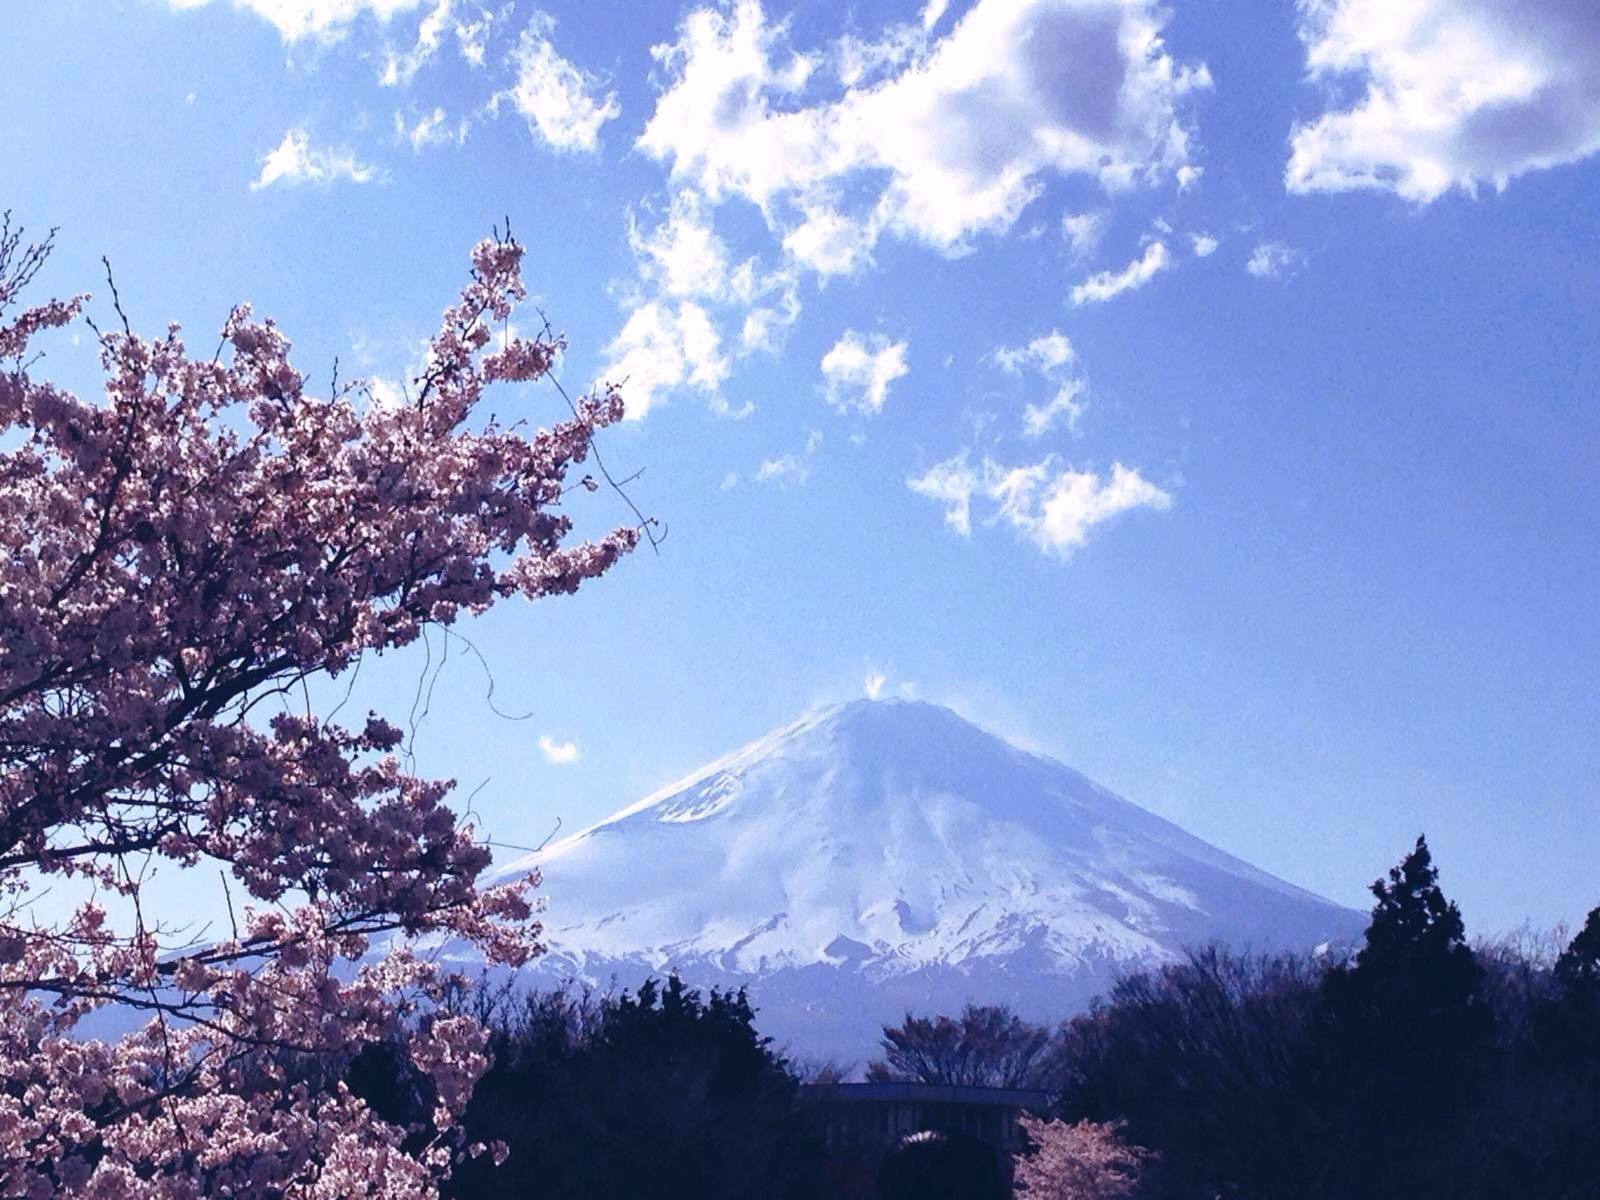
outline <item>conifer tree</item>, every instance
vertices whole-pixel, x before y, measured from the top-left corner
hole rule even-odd
[[[1429,1158],[1439,1134],[1473,1103],[1481,1081],[1488,1077],[1494,1019],[1478,994],[1483,972],[1466,940],[1460,909],[1444,896],[1424,836],[1405,859],[1370,888],[1376,900],[1364,945],[1351,965],[1336,967],[1324,978],[1323,995],[1327,1027],[1323,1101],[1341,1146],[1340,1170],[1348,1175],[1341,1187],[1353,1195],[1431,1196]]]
[[[1351,976],[1373,993],[1403,987],[1404,995],[1390,998],[1418,1010],[1416,1015],[1438,1017],[1471,1006],[1482,972],[1465,937],[1464,924],[1457,905],[1444,897],[1425,837],[1419,836],[1412,852],[1382,880],[1375,881],[1370,888],[1377,901]]]
[[[1551,972],[1554,986],[1537,1015],[1539,1045],[1551,1066],[1564,1076],[1584,1078],[1591,1087],[1600,1087],[1600,907],[1590,911],[1584,925],[1560,955]]]
[[[1600,990],[1600,906],[1590,911],[1583,927],[1559,957],[1554,968],[1555,979],[1568,991],[1592,994]]]

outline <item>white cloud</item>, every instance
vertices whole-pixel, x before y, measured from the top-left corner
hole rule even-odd
[[[963,538],[971,535],[971,498],[980,486],[979,475],[969,463],[967,452],[963,451],[955,457],[932,466],[922,475],[907,480],[907,486],[912,492],[945,505],[945,522]]]
[[[910,490],[946,505],[945,521],[964,537],[970,535],[970,505],[974,494],[994,503],[993,519],[1013,526],[1041,550],[1067,560],[1088,541],[1090,530],[1122,513],[1140,508],[1164,510],[1171,506],[1171,495],[1144,479],[1138,471],[1115,462],[1108,476],[1061,466],[1053,454],[1034,464],[1009,468],[987,458],[980,473],[969,465],[966,451],[907,483]]]
[[[1108,215],[1105,210],[1064,215],[1061,222],[1062,234],[1075,257],[1080,259],[1092,256],[1098,248],[1104,236]]]
[[[703,389],[714,412],[737,419],[755,411],[751,402],[730,410],[717,389],[731,369],[721,349],[725,329],[739,355],[776,350],[786,329],[798,318],[800,310],[796,276],[789,270],[764,272],[754,257],[732,266],[728,245],[715,230],[709,205],[691,188],[675,193],[666,216],[651,230],[642,229],[633,213],[629,218],[629,237],[642,285],[629,296],[633,307],[628,322],[613,343],[611,371],[636,371],[640,387],[629,386],[630,414],[640,416],[670,389],[687,384]],[[645,399],[642,409],[631,406],[641,389]]]
[[[804,220],[784,235],[782,245],[795,261],[823,276],[852,274],[858,268],[871,262],[871,249],[878,233],[872,222],[861,222],[845,217],[827,204],[804,206]]]
[[[1069,340],[1056,329],[1035,338],[1024,346],[999,348],[994,355],[996,363],[1010,374],[1020,374],[1025,368],[1032,368],[1045,377],[1059,380],[1054,396],[1043,404],[1029,403],[1024,408],[1023,435],[1031,439],[1045,435],[1060,421],[1065,421],[1070,432],[1077,435],[1081,420],[1088,407],[1083,395],[1087,384],[1080,378],[1062,379],[1066,369],[1076,362],[1076,354]]]
[[[704,308],[691,301],[650,300],[636,307],[606,352],[609,365],[601,373],[603,379],[622,384],[627,419],[640,419],[670,390],[685,385],[696,387],[715,400],[730,367],[720,348],[720,340]]]
[[[674,180],[693,183],[716,203],[733,195],[756,204],[796,256],[823,271],[845,271],[864,258],[884,230],[957,253],[977,234],[1006,232],[1050,173],[1088,175],[1110,190],[1168,179],[1188,160],[1188,133],[1176,110],[1184,95],[1210,82],[1203,68],[1182,68],[1167,54],[1159,35],[1164,13],[1153,0],[1087,3],[1076,0],[978,0],[942,39],[928,34],[939,12],[918,32],[907,61],[887,77],[803,102],[797,89],[811,77],[813,59],[785,51],[786,26],[768,24],[758,0],[739,0],[730,13],[702,7],[686,17],[676,42],[653,49],[670,81],[638,142],[647,154],[669,164]]]
[[[580,759],[580,749],[576,742],[570,740],[557,741],[548,735],[541,735],[538,740],[538,745],[546,760],[554,765],[571,765]]]
[[[449,26],[454,0],[436,0],[432,9],[424,16],[411,50],[404,53],[392,50],[386,54],[384,67],[378,80],[382,86],[407,86],[417,73],[436,53]]]
[[[1204,173],[1204,168],[1196,165],[1187,164],[1177,169],[1176,178],[1180,191],[1186,191],[1199,181]]]
[[[1031,475],[1015,490],[1008,493],[1000,515],[1028,535],[1039,548],[1065,559],[1087,542],[1090,529],[1124,512],[1139,508],[1169,509],[1171,495],[1145,480],[1138,472],[1117,462],[1106,479],[1090,471],[1065,470],[1039,478]]]
[[[803,486],[809,479],[812,460],[822,443],[824,435],[818,430],[812,430],[808,435],[802,451],[788,453],[762,460],[748,478],[750,482],[757,484],[774,484],[784,488]],[[745,478],[735,471],[728,471],[719,487],[724,491],[732,490]]]
[[[805,483],[809,477],[810,469],[809,463],[800,456],[792,453],[775,458],[762,460],[753,478],[755,483],[775,483],[786,486],[797,486]]]
[[[869,699],[876,700],[881,697],[888,678],[880,671],[874,670],[869,672],[864,681],[864,692]]]
[[[397,382],[382,376],[372,376],[365,381],[367,393],[373,404],[380,408],[396,409],[405,402],[404,386]]]
[[[1202,233],[1191,234],[1191,241],[1193,252],[1197,257],[1208,257],[1215,252],[1220,243],[1216,237]]]
[[[791,280],[780,294],[777,304],[753,308],[745,315],[740,334],[740,345],[742,352],[749,353],[757,350],[776,351],[783,332],[797,320],[801,306],[794,286]]]
[[[1086,385],[1081,380],[1074,379],[1061,384],[1054,396],[1043,405],[1028,403],[1024,411],[1024,437],[1035,439],[1050,431],[1058,421],[1064,420],[1069,431],[1075,435],[1079,432],[1080,423],[1088,405],[1081,397]]]
[[[1292,272],[1305,262],[1303,254],[1286,243],[1276,241],[1260,243],[1256,246],[1246,264],[1248,274],[1261,278],[1275,278]]]
[[[467,120],[462,120],[453,127],[447,124],[443,107],[435,107],[431,112],[419,117],[413,125],[399,112],[394,113],[394,127],[397,140],[408,142],[415,153],[428,146],[453,142],[459,144],[465,142],[469,128]]]
[[[1484,183],[1500,189],[1525,172],[1578,161],[1600,150],[1600,5],[1593,0],[1301,0],[1300,30],[1312,79],[1360,89],[1352,105],[1331,110],[1293,130],[1285,183],[1294,192],[1382,189],[1421,204],[1457,187],[1472,194]]]
[[[892,342],[883,334],[862,335],[853,330],[847,330],[822,358],[820,366],[825,379],[825,394],[829,402],[842,411],[853,409],[866,414],[878,414],[884,406],[889,386],[909,372],[906,342]]]
[[[398,14],[414,10],[426,0],[232,0],[233,6],[251,12],[275,26],[284,41],[291,42],[312,36],[326,37],[335,36],[363,14],[370,13],[381,22],[386,22]],[[167,0],[174,9],[189,9],[206,6],[212,0]]]
[[[666,219],[650,234],[642,234],[630,214],[629,241],[640,260],[642,271],[664,294],[675,297],[724,298],[730,290],[729,254],[726,245],[714,230],[697,194],[684,190],[674,196]]]
[[[511,88],[496,95],[491,102],[493,112],[505,101],[527,120],[530,129],[547,144],[558,151],[595,153],[599,147],[599,131],[604,124],[620,115],[621,107],[614,91],[599,99],[600,81],[557,53],[549,37],[555,27],[553,19],[543,14],[535,14],[509,57],[517,77]]]
[[[1171,264],[1171,258],[1165,242],[1154,241],[1147,245],[1143,254],[1120,271],[1107,270],[1094,275],[1072,289],[1072,300],[1075,305],[1103,302],[1123,293],[1143,287],[1152,278]]]
[[[1068,338],[1057,329],[1035,338],[1024,346],[998,348],[994,354],[995,361],[1005,371],[1012,374],[1020,374],[1024,367],[1032,367],[1047,374],[1071,363],[1075,357],[1075,352]]]
[[[287,131],[281,143],[261,158],[260,173],[250,186],[253,192],[277,185],[291,186],[306,183],[326,185],[341,179],[356,183],[370,182],[383,177],[377,168],[360,162],[349,152],[311,146],[307,130],[296,128]]]
[[[865,40],[850,34],[842,35],[835,44],[831,57],[833,70],[840,83],[852,88],[874,83],[901,69],[926,46],[927,27],[905,23],[889,26],[875,40]]]

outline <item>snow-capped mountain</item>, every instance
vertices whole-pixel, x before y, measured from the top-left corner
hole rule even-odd
[[[748,983],[763,1031],[800,1053],[863,1060],[873,1053],[880,1026],[912,1012],[955,1012],[965,1001],[1007,1002],[1036,1018],[1067,1016],[1108,985],[1117,970],[1171,959],[1186,946],[1217,940],[1254,949],[1299,948],[1356,936],[1364,917],[1258,870],[1122,799],[1055,760],[1022,751],[939,706],[904,701],[861,701],[816,711],[583,830],[500,870],[501,876],[541,869],[549,951],[537,973],[633,986],[644,974],[674,968],[700,986]]]

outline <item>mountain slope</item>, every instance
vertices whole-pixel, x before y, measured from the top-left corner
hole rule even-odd
[[[1246,864],[1113,794],[1062,764],[1018,749],[937,706],[901,701],[862,701],[815,712],[588,828],[501,870],[501,875],[541,868],[550,951],[540,971],[632,985],[645,971],[674,967],[699,984],[750,982],[765,1030],[805,1052],[863,1057],[872,1051],[878,1026],[910,1009],[951,1011],[967,1000],[1005,1000],[1036,1016],[1064,1016],[1106,986],[1116,969],[1168,960],[1187,945],[1216,940],[1254,949],[1301,948],[1359,933],[1363,918]]]

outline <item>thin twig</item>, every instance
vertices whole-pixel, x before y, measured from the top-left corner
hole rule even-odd
[[[637,528],[644,534],[655,553],[659,555],[661,545],[667,535],[667,528],[655,518],[647,518],[622,485],[613,477],[605,465],[595,442],[593,430],[588,428],[585,435],[588,450],[606,483],[619,495],[632,511],[638,522]],[[554,373],[547,371],[546,376],[569,407],[575,418],[582,420],[578,407]],[[551,329],[550,322],[542,309],[535,309],[539,312],[547,336]],[[627,482],[638,477],[636,473],[623,482]]]
[[[223,885],[226,903],[230,918],[230,925],[232,929],[233,939],[237,943],[239,936],[234,908],[231,899],[231,892],[228,882],[226,872],[219,867],[219,875]]]
[[[131,326],[120,302],[120,295],[114,281],[111,264],[108,257],[103,255],[101,260],[105,269],[107,282],[113,298],[113,307],[122,323],[125,334],[131,337]]]

